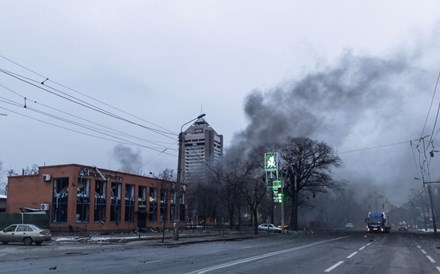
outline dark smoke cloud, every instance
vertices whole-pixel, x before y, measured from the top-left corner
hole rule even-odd
[[[129,147],[121,145],[118,145],[114,147],[113,152],[114,157],[116,160],[120,165],[120,166],[119,170],[124,172],[136,174],[141,174],[142,162],[141,154],[140,150],[136,151],[134,151]]]
[[[432,73],[414,66],[414,56],[400,54],[386,59],[368,56],[358,56],[346,51],[336,65],[320,69],[300,79],[266,91],[256,90],[250,93],[245,100],[244,109],[250,124],[242,131],[236,134],[234,143],[227,149],[232,150],[248,151],[256,146],[282,142],[289,136],[307,137],[328,143],[339,152],[409,140],[419,137],[428,102],[421,99],[429,97],[433,84]],[[352,181],[386,184],[390,192],[401,189],[404,181],[413,177],[415,170],[409,145],[403,149],[399,146],[386,150],[361,152],[340,155],[345,164],[337,176]]]

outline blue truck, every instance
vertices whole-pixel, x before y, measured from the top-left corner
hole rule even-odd
[[[389,233],[391,229],[391,226],[385,212],[370,212],[369,211],[368,216],[365,220],[368,232],[374,232]]]

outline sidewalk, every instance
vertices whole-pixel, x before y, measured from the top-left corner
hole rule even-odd
[[[179,240],[174,240],[174,235],[173,231],[165,231],[165,235],[161,232],[121,233],[117,233],[106,235],[102,235],[90,233],[89,235],[53,235],[52,240],[53,243],[64,244],[121,244],[134,242],[155,245],[167,245],[171,246],[175,245],[190,244],[202,242],[225,241],[241,240],[250,238],[261,237],[262,233],[255,235],[252,231],[206,230],[182,230],[179,235]]]

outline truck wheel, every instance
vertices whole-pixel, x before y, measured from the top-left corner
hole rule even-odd
[[[26,237],[26,239],[25,237],[23,241],[24,243],[24,244],[28,246],[32,245],[33,241],[30,237]]]

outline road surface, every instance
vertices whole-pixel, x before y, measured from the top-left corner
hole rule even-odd
[[[187,274],[206,273],[352,273],[412,273],[440,273],[440,240],[430,235],[406,233],[370,234],[359,232],[332,232],[301,236],[283,235],[276,235],[237,241],[208,242],[188,245],[164,246],[143,241],[114,245],[97,245],[83,244],[30,246],[21,245],[0,245],[0,273],[183,273]]]

